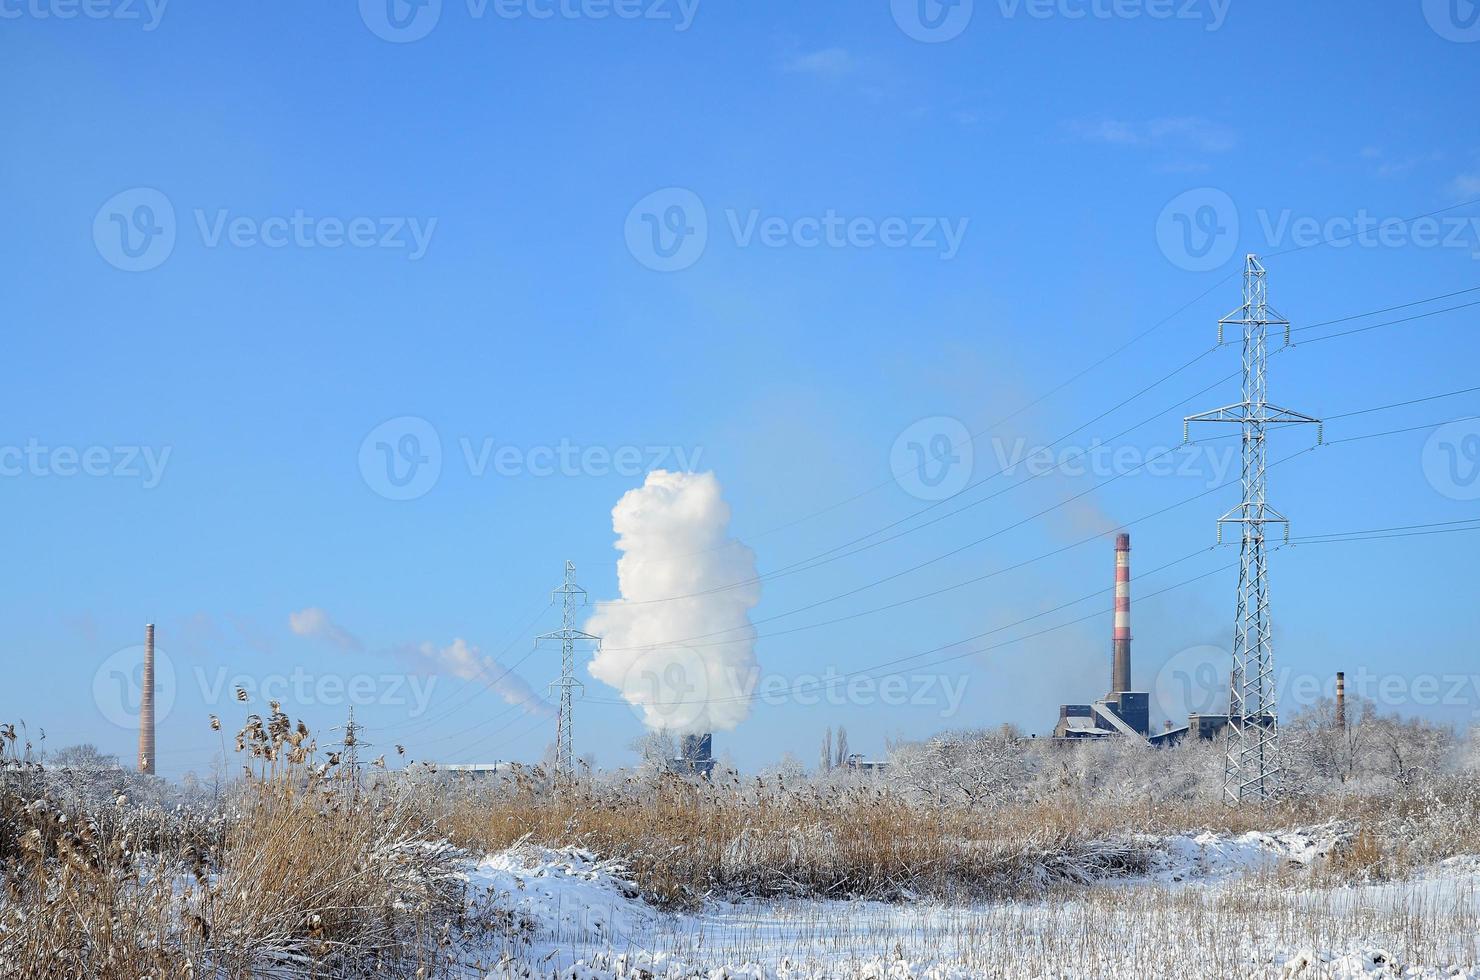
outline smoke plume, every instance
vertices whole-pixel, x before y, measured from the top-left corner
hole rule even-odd
[[[643,486],[626,493],[612,510],[613,528],[618,535],[620,600],[602,603],[585,629],[603,638],[601,648],[589,667],[592,676],[616,688],[636,709],[649,728],[683,734],[733,729],[750,714],[749,696],[758,676],[749,611],[759,600],[754,551],[728,536],[730,511],[714,473],[680,473],[657,470],[649,473]]]
[[[553,710],[521,677],[503,666],[494,658],[483,654],[477,646],[469,644],[461,637],[456,637],[449,646],[440,647],[430,642],[422,642],[415,647],[416,652],[433,663],[441,670],[466,681],[485,684],[508,704],[521,706],[527,713],[546,716],[553,715]]]

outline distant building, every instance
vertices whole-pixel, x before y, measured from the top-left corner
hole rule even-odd
[[[1149,695],[1145,692],[1110,692],[1102,699],[1091,704],[1061,704],[1059,721],[1053,734],[1057,738],[1089,738],[1125,735],[1147,738],[1150,733],[1149,710]]]
[[[844,764],[847,769],[863,772],[881,772],[887,769],[889,765],[888,761],[866,760],[862,755],[854,753],[848,756],[845,760]]]
[[[712,756],[712,733],[683,735],[681,738],[678,758],[674,759],[671,764],[674,771],[686,775],[694,775],[706,779],[710,778],[716,762]]]
[[[439,771],[457,776],[475,779],[491,777],[499,771],[500,763],[491,763],[489,764],[449,764],[438,766]]]
[[[1172,746],[1189,736],[1202,740],[1213,740],[1222,736],[1229,725],[1229,716],[1225,714],[1194,713],[1189,715],[1187,725],[1175,728],[1168,721],[1166,731],[1151,736],[1150,741],[1155,746]],[[1267,727],[1275,722],[1273,716],[1266,715],[1260,720]]]

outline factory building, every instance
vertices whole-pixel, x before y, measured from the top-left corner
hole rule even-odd
[[[1115,552],[1115,600],[1112,636],[1112,689],[1105,697],[1091,704],[1062,704],[1053,737],[1063,739],[1094,738],[1121,735],[1144,738],[1150,736],[1149,693],[1131,690],[1130,568],[1130,534],[1122,533],[1117,536]]]
[[[686,734],[681,737],[678,758],[674,759],[671,764],[674,771],[681,774],[698,776],[706,779],[710,778],[716,762],[712,756],[712,733],[701,734]]]
[[[1148,692],[1132,690],[1131,664],[1130,586],[1130,536],[1123,532],[1117,536],[1115,550],[1115,600],[1112,639],[1112,690],[1093,704],[1062,704],[1053,734],[1056,739],[1068,740],[1122,736],[1143,738],[1157,746],[1172,746],[1188,735],[1202,739],[1213,739],[1223,734],[1230,723],[1227,714],[1191,714],[1186,726],[1174,727],[1169,721],[1164,731],[1153,734],[1151,730]]]

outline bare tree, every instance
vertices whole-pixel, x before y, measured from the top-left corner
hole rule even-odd
[[[849,746],[847,733],[845,727],[839,726],[836,744],[836,766],[841,768],[847,765],[849,756]]]

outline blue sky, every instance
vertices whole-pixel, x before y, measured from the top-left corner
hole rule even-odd
[[[217,749],[204,718],[239,719],[231,683],[288,678],[285,709],[321,728],[341,724],[350,699],[374,744],[445,762],[539,758],[554,721],[455,673],[461,657],[494,656],[538,692],[559,672],[556,651],[527,655],[567,558],[595,598],[617,595],[610,509],[652,463],[713,471],[762,574],[823,552],[929,505],[891,477],[891,449],[965,426],[979,480],[1022,447],[1115,445],[1133,456],[1180,442],[1182,415],[1236,400],[1237,350],[1212,352],[1118,411],[1078,428],[1213,346],[1216,318],[1238,305],[1242,254],[1267,254],[1273,303],[1300,327],[1480,286],[1479,41],[1465,0],[1374,4],[982,2],[757,4],[444,0],[440,7],[98,3],[86,17],[61,0],[3,3],[0,118],[6,353],[0,491],[6,529],[0,717],[45,729],[50,747],[88,740],[131,757],[122,670],[152,619],[175,676],[177,697],[159,729],[162,772],[205,771]],[[1111,584],[1110,536],[910,605],[867,612],[1038,557],[1208,490],[1219,456],[1179,475],[1061,475],[1000,477],[928,516],[1021,483],[976,507],[855,555],[763,584],[757,620],[830,599],[1032,518],[918,571],[760,627],[761,632],[869,613],[758,642],[762,671],[789,681],[866,667],[1005,626],[976,647],[1091,618],[940,666],[900,669],[913,703],[762,704],[715,748],[752,769],[791,751],[810,763],[825,725],[846,725],[856,751],[882,753],[887,739],[1007,721],[1045,732],[1061,703],[1099,696],[1109,676],[1109,597],[1048,613]],[[1295,676],[1363,675],[1391,709],[1468,722],[1478,710],[1474,536],[1447,533],[1281,550],[1273,557],[1277,658]],[[1271,497],[1303,535],[1474,519],[1477,426],[1472,422],[1331,446],[1271,470]],[[1133,525],[1137,686],[1167,685],[1229,644],[1236,553],[1207,550],[1233,487]],[[1475,386],[1477,306],[1300,347],[1272,359],[1272,400],[1324,418]],[[576,714],[577,751],[620,765],[641,723],[612,690],[583,674],[591,699]],[[1480,415],[1480,393],[1331,421],[1327,440]],[[441,464],[400,488],[376,476],[380,443]],[[1472,293],[1303,333],[1306,338],[1474,302]],[[1309,446],[1313,432],[1277,433],[1274,458]],[[1049,397],[1038,399],[1156,325],[1155,330]]]

